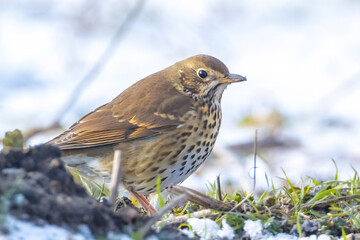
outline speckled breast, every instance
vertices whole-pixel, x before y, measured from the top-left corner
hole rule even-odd
[[[220,103],[215,102],[199,105],[195,111],[189,112],[186,122],[176,129],[167,133],[159,135],[153,138],[132,142],[124,143],[119,146],[122,152],[121,158],[122,176],[122,180],[128,188],[141,194],[147,194],[155,191],[158,175],[161,179],[161,190],[170,186],[181,182],[197,170],[200,165],[207,159],[213,148],[219,131],[221,120],[221,114]]]

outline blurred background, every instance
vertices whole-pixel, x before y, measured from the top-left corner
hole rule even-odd
[[[246,76],[249,81],[229,86],[223,96],[223,120],[220,134],[211,159],[183,184],[205,190],[205,184],[215,181],[218,174],[225,188],[252,190],[254,165],[254,138],[256,128],[258,133],[256,173],[257,189],[267,189],[272,180],[277,187],[281,186],[285,171],[290,179],[296,182],[308,176],[324,179],[333,179],[335,175],[335,166],[332,160],[338,165],[340,178],[346,179],[360,168],[360,11],[360,2],[355,0],[334,1],[274,0],[270,1],[186,0],[119,1],[79,0],[46,1],[42,0],[0,0],[0,138],[8,131],[19,129],[32,136],[26,144],[33,145],[40,144],[54,137],[88,112],[112,99],[133,83],[180,60],[200,53],[215,56],[224,62],[232,72]],[[34,134],[38,130],[53,125],[58,122],[63,127]]]

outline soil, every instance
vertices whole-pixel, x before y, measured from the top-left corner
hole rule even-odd
[[[30,149],[25,152],[19,151],[10,151],[7,153],[0,153],[0,214],[8,213],[15,216],[20,219],[30,221],[37,223],[48,223],[72,229],[76,231],[80,225],[85,224],[89,227],[93,234],[97,236],[106,236],[108,232],[121,233],[126,233],[130,234],[143,226],[151,217],[143,216],[133,207],[122,207],[118,205],[115,213],[113,207],[106,201],[100,202],[88,195],[85,189],[81,186],[74,182],[72,175],[67,171],[65,166],[61,159],[61,152],[58,148],[47,145],[41,145]],[[159,237],[164,236],[168,239],[187,239],[175,228],[166,228],[157,233]],[[155,230],[150,230],[148,235],[155,234]]]

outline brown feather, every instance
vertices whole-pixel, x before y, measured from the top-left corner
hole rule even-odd
[[[162,71],[149,76],[131,86],[110,102],[98,108],[84,117],[72,126],[65,132],[47,143],[57,146],[62,149],[75,149],[93,147],[119,143],[137,139],[151,137],[173,129],[183,123],[181,116],[193,109],[192,101],[190,97],[182,94],[178,94],[178,90],[172,85],[171,81],[167,81],[166,76],[173,71],[172,66]]]

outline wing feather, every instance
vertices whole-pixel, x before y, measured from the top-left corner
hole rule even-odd
[[[167,81],[162,81],[157,74],[153,74],[145,79],[138,82],[126,90],[110,102],[96,109],[92,112],[86,115],[62,134],[47,143],[57,146],[62,149],[77,149],[100,146],[119,143],[143,138],[152,137],[167,131],[174,129],[184,122],[180,117],[188,112],[193,110],[192,99],[189,97],[181,94]],[[157,91],[152,90],[157,88]],[[159,95],[158,91],[162,92]]]

